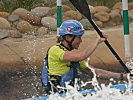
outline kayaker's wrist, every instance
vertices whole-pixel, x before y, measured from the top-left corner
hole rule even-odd
[[[122,80],[127,80],[127,74],[123,73],[120,73],[119,80],[124,81]]]
[[[120,73],[119,80],[124,80],[124,74],[122,73]]]

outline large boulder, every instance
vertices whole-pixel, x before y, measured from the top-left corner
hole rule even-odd
[[[33,25],[40,25],[41,19],[37,16],[30,13],[23,13],[19,15],[21,16],[20,17],[26,21]]]
[[[99,13],[95,13],[94,16],[94,17],[100,21],[105,22],[109,21],[110,17],[108,13],[106,12],[97,12]]]
[[[5,38],[8,37],[9,33],[9,31],[4,29],[0,29],[0,40]]]
[[[97,6],[95,7],[94,7],[96,12],[110,12],[111,11],[108,7],[104,6]]]
[[[82,15],[77,11],[72,10],[65,12],[64,15],[71,18],[75,20],[79,20],[78,21],[82,19]]]
[[[114,23],[117,25],[119,25],[120,24],[122,20],[120,12],[120,10],[116,9],[114,10],[112,10],[109,15],[110,15],[111,19],[113,22]]]
[[[57,13],[57,7],[55,6],[51,8],[49,12],[49,15],[53,15]],[[66,12],[67,11],[72,10],[69,6],[65,5],[62,5],[62,12]]]
[[[99,21],[95,21],[96,25],[101,28],[103,28],[103,22]]]
[[[89,6],[90,12],[91,14],[95,14],[96,12],[95,7],[94,7],[90,5]]]
[[[131,9],[130,12],[133,12],[133,9]]]
[[[122,2],[119,2],[115,4],[112,8],[113,9],[117,9],[122,10]],[[133,8],[133,2],[129,2],[131,3],[128,3],[128,8],[129,10]]]
[[[119,2],[115,4],[112,8],[113,10],[116,9],[122,10],[122,2]]]
[[[133,21],[133,10],[132,10],[128,12],[129,20],[129,21]]]
[[[71,20],[72,18],[65,16],[63,16],[62,21],[63,22],[67,20]]]
[[[7,18],[10,14],[11,13],[5,12],[0,12],[0,17]]]
[[[57,23],[56,25],[57,21],[55,18],[49,17],[43,17],[41,21],[41,24],[51,30],[57,30]]]
[[[9,22],[4,18],[0,17],[0,29],[7,29],[11,28],[11,26]]]
[[[48,11],[49,12],[51,8],[49,7],[37,7],[31,10],[31,12],[32,14],[37,16],[41,18],[48,15]]]
[[[82,24],[85,30],[89,30],[93,28],[93,27],[88,20],[89,19],[83,19],[79,21],[82,23]]]
[[[128,10],[133,9],[133,2],[129,2],[131,3],[128,3],[128,9],[130,9]]]
[[[57,10],[58,9],[54,6],[55,7],[52,7],[48,13],[48,15],[51,15],[49,16],[56,14]]]
[[[31,24],[26,21],[21,21],[17,24],[17,28],[20,32],[25,33],[29,32],[29,31],[33,28]]]
[[[22,34],[17,30],[9,30],[9,36],[13,38],[22,38]]]
[[[70,7],[66,5],[62,5],[62,11],[65,12],[71,10],[73,9],[71,8]]]
[[[44,27],[40,27],[37,31],[38,35],[44,35],[48,33],[48,28]]]
[[[23,8],[18,8],[11,13],[14,15],[18,15],[19,16],[23,13],[29,13],[29,11]]]
[[[18,21],[19,20],[19,16],[17,15],[10,14],[12,15],[8,16],[8,21],[13,22]]]

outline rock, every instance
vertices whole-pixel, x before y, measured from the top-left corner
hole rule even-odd
[[[128,13],[129,21],[133,21],[133,11],[129,11]]]
[[[37,31],[38,35],[44,35],[48,33],[48,29],[45,27],[40,27]]]
[[[47,16],[51,8],[49,7],[37,7],[31,10],[31,12],[32,14],[38,16],[40,18]]]
[[[31,30],[32,29],[32,25],[30,24],[26,21],[21,21],[17,24],[17,28],[20,32],[25,33]]]
[[[48,28],[48,29],[53,30],[57,30],[57,26],[56,22],[57,22],[55,18],[49,17],[43,17],[41,21],[41,24]]]
[[[23,13],[31,13],[29,11],[23,8],[18,8],[11,13],[14,15],[18,15],[19,16]]]
[[[22,38],[22,34],[17,30],[9,30],[9,34],[10,32],[9,36],[13,38]]]
[[[133,9],[131,9],[130,12],[133,12]]]
[[[85,30],[89,30],[93,28],[93,27],[88,20],[89,19],[83,19],[79,21],[82,23],[82,24]]]
[[[119,2],[115,4],[112,8],[113,9],[117,9],[122,10],[122,2]],[[133,2],[129,2],[131,3],[128,3],[128,8],[129,10],[133,8]]]
[[[62,11],[65,12],[71,10],[73,10],[68,6],[66,5],[62,5]]]
[[[26,21],[33,25],[40,25],[40,23],[41,19],[37,16],[34,15],[30,13],[23,13],[19,15],[21,16],[20,17]]]
[[[133,2],[129,2],[131,3],[128,3],[128,9],[130,9],[128,10],[133,9]]]
[[[108,7],[102,6],[98,6],[94,7],[96,12],[102,12],[100,11],[105,12],[110,12],[111,11]]]
[[[95,7],[94,7],[90,5],[89,6],[90,12],[91,14],[95,14],[96,12]]]
[[[103,28],[103,22],[99,21],[95,21],[96,25],[101,28]]]
[[[57,34],[57,31],[51,31],[49,32],[47,33],[49,34]]]
[[[105,22],[109,21],[110,17],[108,13],[106,12],[97,12],[99,13],[95,13],[94,16],[94,17],[100,21]]]
[[[13,22],[14,22],[19,20],[19,16],[17,15],[12,15],[8,16],[8,21]]]
[[[55,6],[51,8],[48,13],[49,16],[56,14],[56,7]]]
[[[120,12],[120,10],[116,9],[114,10],[112,10],[109,15],[110,15],[112,21],[117,25],[119,25],[120,24],[122,20]]]
[[[62,22],[63,22],[67,20],[72,20],[72,18],[64,16],[63,15]]]
[[[11,26],[9,22],[5,19],[1,17],[0,18],[0,29],[7,29],[11,28]]]
[[[111,20],[110,21],[103,23],[103,27],[109,27],[116,26],[116,23]]]
[[[31,34],[31,31],[29,30],[32,30],[36,35],[46,34],[51,32],[52,31],[56,31],[57,29],[57,7],[55,6],[51,8],[49,7],[36,7],[29,11],[23,8],[18,8],[15,10],[10,14],[7,12],[0,11],[0,28],[7,29],[18,29],[18,31],[24,33]],[[100,28],[105,27],[117,25],[121,24],[122,20],[121,13],[120,14],[121,10],[122,3],[120,2],[118,2],[111,8],[115,10],[112,10],[107,7],[103,6],[98,6],[94,7],[90,5],[88,5],[90,9],[91,16],[96,23]],[[91,29],[92,29],[92,27],[90,23],[88,21],[85,16],[82,16],[79,12],[74,10],[70,7],[66,5],[62,5],[62,22],[73,19],[76,20],[81,21],[81,22],[86,30]],[[133,2],[129,2],[131,3],[128,3],[129,9],[129,21],[132,21],[133,19],[133,13],[132,15],[133,9]],[[12,36],[13,37],[20,37],[16,35],[18,34],[14,32]],[[21,25],[20,27],[20,23],[23,22],[24,19],[27,22],[22,23]],[[3,17],[6,19],[1,19]],[[22,25],[23,24],[25,24],[26,25]],[[33,25],[34,25],[36,26],[32,26]],[[33,31],[38,31],[36,32]],[[34,29],[32,28],[34,27]]]
[[[116,9],[122,10],[122,2],[119,2],[115,4],[112,8],[113,10]]]
[[[7,18],[10,14],[11,13],[5,12],[0,12],[0,17]]]
[[[57,7],[55,6],[51,8],[48,15],[53,15],[57,13]],[[66,5],[62,5],[62,11],[63,13],[70,10],[72,9],[70,7]]]
[[[0,29],[0,40],[5,38],[8,37],[9,32],[7,31],[9,30],[6,30]]]
[[[77,11],[70,10],[70,11],[65,12],[64,15],[71,18],[75,20],[79,20],[78,21],[82,19],[82,15]]]
[[[50,16],[52,17],[56,19],[57,19],[57,14],[52,15],[54,16]]]

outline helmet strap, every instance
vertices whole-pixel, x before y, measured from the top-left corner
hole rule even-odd
[[[72,43],[74,40],[76,36],[74,34],[73,37],[71,41],[69,43],[68,39],[67,41],[65,37],[63,37],[66,42],[68,43],[69,47],[69,51],[73,50],[74,49]]]

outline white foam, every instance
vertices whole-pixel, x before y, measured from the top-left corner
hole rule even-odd
[[[82,81],[82,85],[80,86],[84,86],[88,84],[89,83],[90,83],[94,86],[95,90],[97,90],[96,92],[91,94],[86,94],[88,95],[84,96],[78,92],[75,88],[67,84],[66,87],[67,89],[66,96],[62,97],[58,95],[60,94],[51,94],[48,99],[49,100],[133,100],[133,93],[131,89],[130,89],[132,82],[131,78],[130,80],[130,75],[127,76],[129,84],[128,82],[128,86],[126,91],[122,93],[119,89],[114,88],[110,88],[110,87],[112,84],[110,83],[109,85],[105,86],[105,84],[101,84],[99,87],[99,84],[97,80],[95,71],[92,67],[91,68],[87,62],[86,64],[88,68],[90,68],[93,73],[93,76],[92,81],[91,81],[84,83]],[[130,65],[128,66],[133,68],[133,63],[132,65],[133,61],[132,63],[133,58],[132,60],[131,58],[130,62],[127,63],[127,65]],[[112,81],[113,81],[113,79],[109,79]]]

